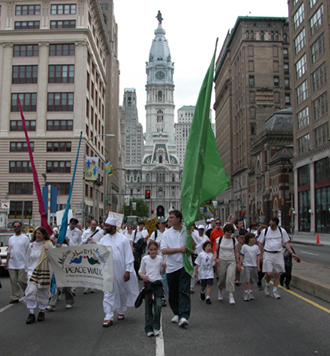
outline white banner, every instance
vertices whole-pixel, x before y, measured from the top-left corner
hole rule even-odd
[[[58,287],[79,287],[92,288],[104,291],[113,291],[113,252],[111,247],[95,244],[87,244],[89,245],[70,246],[68,247],[54,248],[50,250],[48,256],[54,272],[55,273],[56,283]]]
[[[119,228],[121,228],[124,216],[123,214],[116,213],[112,212],[109,212],[108,215],[109,218],[115,218],[116,220],[116,226]]]

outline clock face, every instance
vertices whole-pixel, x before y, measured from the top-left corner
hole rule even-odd
[[[163,79],[165,75],[164,72],[160,71],[159,70],[156,74],[156,78],[159,79]]]

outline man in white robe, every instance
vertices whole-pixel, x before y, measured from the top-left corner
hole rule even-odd
[[[99,242],[100,245],[111,246],[113,250],[113,267],[114,271],[113,292],[104,292],[103,307],[105,315],[103,325],[105,327],[110,327],[113,323],[114,312],[117,308],[117,319],[122,321],[125,317],[125,313],[128,307],[134,306],[135,301],[139,293],[138,281],[134,269],[134,259],[129,240],[123,235],[116,230],[116,220],[113,218],[108,218],[104,225],[105,236]]]

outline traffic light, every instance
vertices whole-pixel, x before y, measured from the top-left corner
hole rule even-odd
[[[282,197],[281,202],[282,207],[284,204],[284,199]]]
[[[145,199],[150,199],[150,190],[145,190]]]

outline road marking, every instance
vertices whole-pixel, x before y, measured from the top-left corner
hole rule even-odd
[[[330,309],[326,308],[322,306],[317,303],[314,302],[296,293],[291,291],[292,290],[287,290],[287,289],[281,286],[277,286],[282,289],[288,293],[289,293],[299,298],[316,307],[330,314]]]
[[[165,356],[164,347],[164,340],[162,328],[162,315],[161,313],[160,326],[160,335],[156,337],[155,336],[156,342],[156,356]]]
[[[319,256],[319,254],[312,253],[303,251],[300,251],[300,253],[303,253],[316,256]]]
[[[1,313],[7,309],[13,306],[13,304],[9,304],[11,305],[7,305],[7,306],[0,309],[0,313]]]

